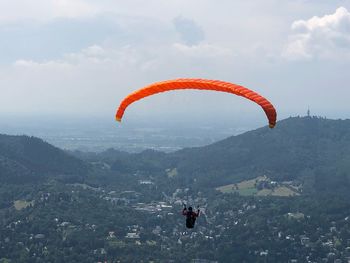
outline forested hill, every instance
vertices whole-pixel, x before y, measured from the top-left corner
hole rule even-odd
[[[163,171],[172,171],[170,176],[179,183],[209,187],[213,187],[233,183],[263,175],[278,181],[301,180],[306,190],[309,185],[313,190],[317,188],[322,189],[326,187],[332,188],[340,186],[349,187],[350,169],[350,120],[333,120],[315,117],[293,117],[278,122],[274,129],[263,127],[237,136],[233,136],[213,144],[204,147],[190,148],[167,154],[150,150],[137,154],[129,154],[111,150],[93,156],[93,159],[106,162],[111,165],[113,171],[125,174],[139,171],[149,173],[170,174]]]
[[[350,187],[349,181],[350,175],[350,120],[332,120],[314,117],[293,117],[278,122],[276,128],[272,129],[265,127],[232,137],[204,147],[190,148],[167,154],[150,150],[137,154],[130,154],[112,150],[97,154],[76,153],[77,157],[92,163],[106,163],[108,168],[112,170],[112,174],[122,174],[130,176],[137,174],[167,176],[177,184],[187,184],[205,187],[215,187],[265,175],[277,181],[300,180],[306,188],[318,189],[340,187]],[[83,176],[87,171],[86,163],[37,138],[25,136],[14,136],[0,135],[0,182],[21,182],[51,176],[57,177],[72,176]]]
[[[313,117],[294,117],[280,121],[273,130],[265,127],[236,136],[234,136],[205,147],[184,149],[168,155],[168,159],[172,166],[177,168],[178,173],[198,180],[208,185],[224,184],[258,176],[265,175],[276,180],[292,180],[297,178],[317,180],[322,178],[323,182],[338,180],[349,181],[350,175],[350,120],[335,120]]]
[[[60,177],[69,176],[75,176],[79,177],[84,175],[87,170],[85,163],[78,159],[49,144],[38,138],[25,136],[18,136],[0,135],[0,182],[8,182],[18,183],[35,180],[45,177],[52,176]]]

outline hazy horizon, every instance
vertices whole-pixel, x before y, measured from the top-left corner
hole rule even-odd
[[[226,138],[263,127],[267,125],[265,116],[217,116],[217,118],[208,118],[208,116],[198,116],[198,118],[188,118],[177,115],[170,118],[159,117],[151,119],[140,118],[134,116],[121,123],[117,122],[112,118],[100,117],[91,117],[35,116],[28,117],[20,116],[9,116],[0,118],[0,134],[17,135],[25,135],[38,137],[60,148],[68,150],[77,150],[95,152],[100,152],[111,148],[131,152],[139,152],[148,149],[152,149],[167,152],[175,151],[184,148],[189,147],[204,146]],[[307,116],[306,110],[304,113],[288,117],[303,116]],[[311,116],[326,117],[315,113],[311,111]]]
[[[165,151],[173,151],[185,147],[202,146],[224,138],[266,125],[266,121],[265,117],[256,119],[252,118],[244,118],[234,117],[230,118],[218,117],[217,119],[203,118],[184,118],[180,116],[174,116],[170,118],[160,118],[146,119],[133,116],[120,123],[111,118],[101,117],[67,117],[33,116],[29,117],[17,116],[8,116],[0,119],[0,134],[21,135],[26,135],[39,137],[63,149],[91,151],[101,151],[111,148],[133,152],[141,151],[147,149],[153,149]]]

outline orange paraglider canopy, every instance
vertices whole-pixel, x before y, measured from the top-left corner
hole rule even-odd
[[[127,107],[134,102],[151,95],[166,91],[186,89],[209,90],[225,92],[234,94],[240,96],[244,97],[256,103],[261,106],[265,113],[268,119],[270,128],[274,127],[276,123],[276,119],[277,115],[274,106],[266,99],[257,93],[249,89],[242,86],[227,82],[217,80],[197,79],[189,79],[183,78],[185,79],[166,80],[168,81],[157,82],[150,85],[144,87],[130,94],[124,98],[119,107],[116,114],[116,120],[120,122]]]

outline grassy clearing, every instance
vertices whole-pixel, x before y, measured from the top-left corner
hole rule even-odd
[[[261,196],[278,196],[287,197],[300,195],[298,192],[299,188],[289,186],[289,187],[285,186],[283,182],[278,185],[272,189],[268,189],[266,188],[259,191],[256,187],[256,183],[260,181],[270,180],[266,176],[261,176],[250,180],[246,180],[235,184],[231,184],[222,186],[215,189],[223,193],[237,193],[243,196],[250,196],[254,195]]]
[[[30,201],[30,202],[23,200],[18,200],[14,201],[14,204],[13,204],[16,210],[21,210],[31,205],[34,205],[34,201]]]
[[[259,177],[249,180],[243,181],[237,184],[238,188],[240,189],[255,188],[256,181],[258,181],[262,179],[264,177]]]
[[[271,195],[276,196],[293,196],[300,195],[300,194],[292,190],[291,189],[284,186],[283,186],[276,188],[274,192],[271,193]]]
[[[245,196],[249,196],[256,195],[258,192],[259,191],[255,188],[248,188],[244,189],[241,189],[237,191],[240,195]]]
[[[231,184],[223,186],[217,188],[215,189],[223,193],[232,193],[237,192],[243,195],[246,195],[247,192],[250,192],[254,194],[254,193],[258,191],[256,190],[255,185],[257,181],[266,179],[267,178],[263,176],[259,176],[259,177],[252,179],[243,181],[236,184]],[[254,192],[253,190],[254,188],[255,190]],[[250,189],[252,190],[248,190],[249,189]]]
[[[291,189],[284,186],[279,186],[281,187],[277,187],[273,190],[268,189],[264,189],[258,192],[257,195],[260,196],[281,196],[285,197],[294,196],[300,195],[300,194],[292,190]]]

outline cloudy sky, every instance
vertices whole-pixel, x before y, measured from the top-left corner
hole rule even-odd
[[[0,111],[2,115],[7,114],[33,115],[51,114],[66,116],[113,116],[121,99],[132,91],[150,83],[167,79],[186,77],[219,79],[240,84],[255,90],[275,104],[280,118],[305,114],[308,105],[314,114],[336,118],[350,118],[350,0],[249,0],[245,1],[225,0],[216,1],[210,0],[97,0],[0,0]],[[126,113],[125,117],[184,116],[209,116],[215,114],[263,117],[262,111],[250,102],[223,93],[185,91],[158,95],[133,105]]]

